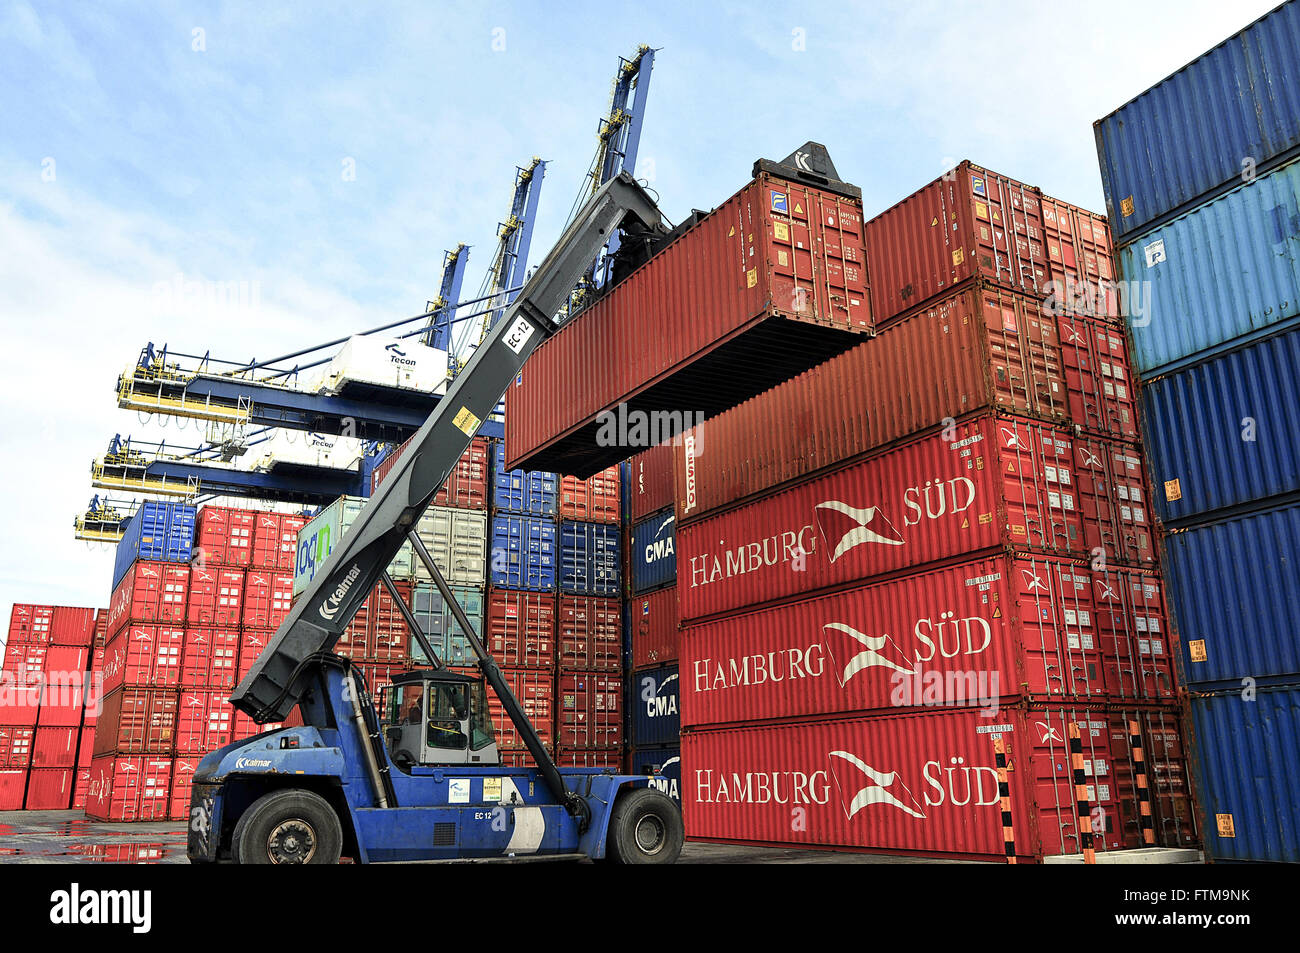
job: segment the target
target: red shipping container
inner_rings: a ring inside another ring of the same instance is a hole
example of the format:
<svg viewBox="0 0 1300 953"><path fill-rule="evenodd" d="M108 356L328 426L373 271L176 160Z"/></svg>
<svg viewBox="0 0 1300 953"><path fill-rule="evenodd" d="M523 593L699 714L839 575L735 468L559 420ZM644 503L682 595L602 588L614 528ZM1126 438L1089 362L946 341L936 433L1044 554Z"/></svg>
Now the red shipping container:
<svg viewBox="0 0 1300 953"><path fill-rule="evenodd" d="M91 776L87 795L86 814L93 819L121 821L140 820L165 820L168 816L170 803L168 798L173 759L167 757L107 755L95 758L91 766Z"/></svg>
<svg viewBox="0 0 1300 953"><path fill-rule="evenodd" d="M52 632L55 607L29 604L14 604L11 611L11 619L6 643L27 642L49 642Z"/></svg>
<svg viewBox="0 0 1300 953"><path fill-rule="evenodd" d="M1129 440L1139 439L1136 387L1123 330L1111 327L1101 320L1063 314L1058 319L1062 356L1068 389L1071 420L1086 431Z"/></svg>
<svg viewBox="0 0 1300 953"><path fill-rule="evenodd" d="M1052 420L1066 420L1068 404L1055 320L1043 320L1037 299L976 282L899 321L877 337L697 427L675 448L675 494L679 521L686 522L712 510L860 456L892 442L977 411L991 409Z"/></svg>
<svg viewBox="0 0 1300 953"><path fill-rule="evenodd" d="M202 568L196 564L193 568L190 583L187 616L188 624L224 627L240 626L243 615L243 600L245 572L239 569Z"/></svg>
<svg viewBox="0 0 1300 953"><path fill-rule="evenodd" d="M688 733L682 737L683 812L688 838L813 847L830 847L999 860L1005 856L993 737L999 733L1007 746L1012 823L1017 857L1028 860L1079 852L1079 822L1068 743L1070 722L1079 723L1091 810L1114 814L1120 810L1104 709L1082 707L1007 709L990 721L975 710L952 710ZM1117 817L1098 840L1097 849L1122 849L1123 817Z"/></svg>
<svg viewBox="0 0 1300 953"><path fill-rule="evenodd" d="M898 315L937 296L946 294L971 278L982 278L1027 294L1038 294L1048 276L1039 190L963 160L960 165L865 224L864 236L871 277L872 310L880 327Z"/></svg>
<svg viewBox="0 0 1300 953"><path fill-rule="evenodd" d="M356 666L364 680L365 685L376 705L380 705L385 690L391 683L394 674L412 670L413 666L408 663L388 662L361 662ZM239 712L237 719L244 719L248 717ZM257 731L265 730L258 727Z"/></svg>
<svg viewBox="0 0 1300 953"><path fill-rule="evenodd" d="M23 806L24 796L28 778L28 768L10 769L0 768L0 811L21 810Z"/></svg>
<svg viewBox="0 0 1300 953"><path fill-rule="evenodd" d="M372 606L368 619L367 643L373 659L383 661L405 661L409 656L409 648L412 635L398 605L384 586L379 586L371 595L369 600ZM409 607L413 598L414 583L397 581L395 587L404 604Z"/></svg>
<svg viewBox="0 0 1300 953"><path fill-rule="evenodd" d="M620 671L622 666L622 625L621 604L619 599L561 594L558 599L558 629L556 638L559 654L559 668L568 671Z"/></svg>
<svg viewBox="0 0 1300 953"><path fill-rule="evenodd" d="M630 514L632 521L636 522L673 504L675 497L673 470L675 446L681 443L679 439L657 445L631 458L630 463Z"/></svg>
<svg viewBox="0 0 1300 953"><path fill-rule="evenodd" d="M1140 847L1143 843L1139 821L1139 798L1136 783L1136 761L1132 747L1127 742L1131 723L1136 721L1143 749L1156 845L1164 847L1188 847L1197 845L1197 815L1193 809L1181 721L1175 709L1161 706L1117 706L1110 709L1112 747L1115 751L1122 827L1127 847Z"/></svg>
<svg viewBox="0 0 1300 953"><path fill-rule="evenodd" d="M94 646L101 647L106 643L109 632L109 608L96 609L94 637Z"/></svg>
<svg viewBox="0 0 1300 953"><path fill-rule="evenodd" d="M1118 321L1120 317L1115 289L1115 269L1112 253L1113 249L1107 219L1103 216L1044 195L1041 198L1049 283L1042 289L1050 303L1054 301L1073 313Z"/></svg>
<svg viewBox="0 0 1300 953"><path fill-rule="evenodd" d="M680 624L677 589L673 586L634 598L629 602L632 663L634 669L661 666L679 659Z"/></svg>
<svg viewBox="0 0 1300 953"><path fill-rule="evenodd" d="M258 570L249 570L245 579L242 620L243 626L270 629L277 629L290 610L293 596L293 574Z"/></svg>
<svg viewBox="0 0 1300 953"><path fill-rule="evenodd" d="M513 669L502 667L501 671L507 683L544 745L551 746L555 739L555 678L552 673L531 669ZM497 746L500 751L525 751L524 741L493 691L489 686L486 690L489 712L495 729ZM475 670L463 670L464 674L478 676Z"/></svg>
<svg viewBox="0 0 1300 953"><path fill-rule="evenodd" d="M475 437L460 457L444 483L436 493L433 505L482 510L487 508L488 477L491 460L489 443L487 437ZM410 443L410 439L391 450L372 473L372 495L392 470Z"/></svg>
<svg viewBox="0 0 1300 953"><path fill-rule="evenodd" d="M36 768L67 768L76 766L78 751L78 726L48 726L37 728L33 739L31 767Z"/></svg>
<svg viewBox="0 0 1300 953"><path fill-rule="evenodd" d="M86 699L86 705L83 714L83 725L94 726L97 722L102 706L104 694L104 667L106 656L106 647L97 647L92 650L90 666L90 677L87 684L90 692Z"/></svg>
<svg viewBox="0 0 1300 953"><path fill-rule="evenodd" d="M153 688L173 687L180 684L186 629L172 626L129 625L118 632L106 646L102 670L104 693L111 692L124 685L132 687Z"/></svg>
<svg viewBox="0 0 1300 953"><path fill-rule="evenodd" d="M201 755L230 743L232 739L235 709L229 702L228 692L183 689L180 694L176 734L176 754L181 755Z"/></svg>
<svg viewBox="0 0 1300 953"><path fill-rule="evenodd" d="M295 569L297 554L297 533L307 522L307 518L299 514L286 514L259 512L256 519L250 568L292 573Z"/></svg>
<svg viewBox="0 0 1300 953"><path fill-rule="evenodd" d="M91 608L83 608L56 606L52 618L50 643L59 645L80 646L89 646L93 642L95 631L95 610Z"/></svg>
<svg viewBox="0 0 1300 953"><path fill-rule="evenodd" d="M174 763L169 792L169 808L168 819L173 820L189 820L190 798L194 773L201 759L178 754Z"/></svg>
<svg viewBox="0 0 1300 953"><path fill-rule="evenodd" d="M66 810L71 807L76 781L76 772L74 767L62 767L58 768L33 768L30 772L24 805L25 810Z"/></svg>
<svg viewBox="0 0 1300 953"><path fill-rule="evenodd" d="M614 674L588 673L570 673L561 671L557 681L560 702L556 733L557 746L563 749L576 748L606 748L619 746L622 741L622 678Z"/></svg>
<svg viewBox="0 0 1300 953"><path fill-rule="evenodd" d="M238 740L256 735L265 732L273 731L283 727L283 723L270 723L259 725L249 716L240 711L236 710L232 730L233 740Z"/></svg>
<svg viewBox="0 0 1300 953"><path fill-rule="evenodd" d="M25 770L31 764L33 743L36 729L32 727L9 725L0 725L0 768L20 768Z"/></svg>
<svg viewBox="0 0 1300 953"><path fill-rule="evenodd" d="M79 764L75 770L75 780L74 793L71 808L84 811L88 799L92 774L90 764L87 763L83 765Z"/></svg>
<svg viewBox="0 0 1300 953"><path fill-rule="evenodd" d="M623 757L621 747L612 748L578 749L570 748L562 749L554 756L558 767L595 768L608 769L612 771L622 771Z"/></svg>
<svg viewBox="0 0 1300 953"><path fill-rule="evenodd" d="M635 439L637 420L626 414L700 413L710 417L852 346L873 325L868 298L860 200L762 174L680 236L538 347L506 395L506 467L540 469L587 477L627 457L629 445L651 446L674 434L654 434L661 416L648 417ZM625 439L600 440L603 410L620 406Z"/></svg>
<svg viewBox="0 0 1300 953"><path fill-rule="evenodd" d="M182 656L180 684L185 688L221 689L229 692L237 683L241 637L240 630L235 628L206 628L199 627L187 629L184 651Z"/></svg>
<svg viewBox="0 0 1300 953"><path fill-rule="evenodd" d="M128 623L184 623L186 614L186 606L191 566L173 563L137 561L127 571L114 591L110 604L108 628L110 636Z"/></svg>
<svg viewBox="0 0 1300 953"><path fill-rule="evenodd" d="M93 758L93 749L96 726L82 726L78 748L78 754L76 764L80 766L88 766Z"/></svg>
<svg viewBox="0 0 1300 953"><path fill-rule="evenodd" d="M30 686L40 686L43 682L47 656L50 648L47 643L23 642L12 642L7 645L3 671L6 681L12 680L12 684L19 687Z"/></svg>
<svg viewBox="0 0 1300 953"><path fill-rule="evenodd" d="M274 630L256 629L244 629L241 634L238 667L238 676L236 680L236 685L248 673L254 663L269 642Z"/></svg>
<svg viewBox="0 0 1300 953"><path fill-rule="evenodd" d="M252 560L254 538L258 511L206 505L198 513L194 545L196 552L194 564L209 570L223 566L245 568L249 566Z"/></svg>
<svg viewBox="0 0 1300 953"><path fill-rule="evenodd" d="M784 720L924 706L971 707L994 711L1027 695L1097 702L1106 701L1101 649L1093 611L1092 576L1086 567L1060 558L999 555L690 627L681 633L682 726L717 725L762 720Z"/></svg>
<svg viewBox="0 0 1300 953"><path fill-rule="evenodd" d="M178 692L174 689L158 690L123 688L105 696L100 722L97 728L93 752L96 758L113 753L132 754L167 754L174 748Z"/></svg>
<svg viewBox="0 0 1300 953"><path fill-rule="evenodd" d="M44 726L77 726L81 724L86 703L94 703L95 697L87 699L85 694L88 686L95 690L88 677L89 657L92 650L89 646L50 645L46 656L40 709L37 724Z"/></svg>
<svg viewBox="0 0 1300 953"><path fill-rule="evenodd" d="M1156 556L1151 522L1148 516L1149 489L1144 472L1141 452L1137 445L1082 435L1075 438L1075 471L1078 485L1077 495L1084 519L1084 542L1094 557L1103 557L1109 563L1149 566L1154 564Z"/></svg>
<svg viewBox="0 0 1300 953"><path fill-rule="evenodd" d="M1042 551L1056 555L1077 554L1082 550L1082 532L1071 473L1072 446L1068 437L1052 427L1018 418L986 415L867 459L863 462L778 491L763 500L678 527L677 537L679 608L685 621L994 548Z"/></svg>
<svg viewBox="0 0 1300 953"><path fill-rule="evenodd" d="M1093 573L1093 600L1096 610L1095 622L1103 661L1104 675L1110 697L1118 703L1140 704L1170 702L1176 695L1175 657L1178 649L1170 627L1160 578L1154 572L1116 567Z"/></svg>
<svg viewBox="0 0 1300 953"><path fill-rule="evenodd" d="M36 726L40 703L43 693L43 668L33 671L26 670L20 674L7 670L0 672L0 723L9 726L30 728ZM21 679L31 679L26 685ZM12 644L8 647L12 650L16 647Z"/></svg>
<svg viewBox="0 0 1300 953"><path fill-rule="evenodd" d="M554 593L548 593L492 588L488 591L485 646L500 666L550 669L555 663L554 637L556 597Z"/></svg>
<svg viewBox="0 0 1300 953"><path fill-rule="evenodd" d="M562 518L601 523L618 523L620 519L620 492L619 469L615 466L606 469L585 480L570 476L562 476L559 506L559 513Z"/></svg>

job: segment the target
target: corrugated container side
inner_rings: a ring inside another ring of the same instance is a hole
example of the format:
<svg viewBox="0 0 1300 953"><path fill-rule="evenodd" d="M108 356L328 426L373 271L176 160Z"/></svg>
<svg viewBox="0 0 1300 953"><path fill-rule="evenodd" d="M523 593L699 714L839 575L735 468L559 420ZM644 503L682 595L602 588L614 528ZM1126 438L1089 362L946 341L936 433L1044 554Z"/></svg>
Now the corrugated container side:
<svg viewBox="0 0 1300 953"><path fill-rule="evenodd" d="M1146 440L1156 492L1153 505L1165 524L1183 523L1222 508L1240 506L1300 490L1300 441L1296 440L1295 412L1300 405L1300 329L1272 337L1143 384L1142 395Z"/></svg>
<svg viewBox="0 0 1300 953"><path fill-rule="evenodd" d="M617 598L610 598L561 594L557 602L558 616L555 635L559 666L565 671L619 671L622 666L622 617L621 604Z"/></svg>
<svg viewBox="0 0 1300 953"><path fill-rule="evenodd" d="M58 645L87 646L92 643L95 629L95 610L90 608L55 606L51 622L50 643Z"/></svg>
<svg viewBox="0 0 1300 953"><path fill-rule="evenodd" d="M552 593L513 590L494 587L489 589L485 645L500 665L507 666L550 669L555 663L555 637L556 596Z"/></svg>
<svg viewBox="0 0 1300 953"><path fill-rule="evenodd" d="M24 806L25 810L66 810L70 808L75 786L75 769L71 767L60 767L56 768L33 768L30 772Z"/></svg>
<svg viewBox="0 0 1300 953"><path fill-rule="evenodd" d="M1129 323L1133 342L1132 359L1143 380L1204 359L1226 343L1259 336L1294 325L1300 318L1300 163L1294 162L1211 201L1117 249L1117 269L1131 290Z"/></svg>
<svg viewBox="0 0 1300 953"><path fill-rule="evenodd" d="M479 436L473 438L435 495L432 505L479 509L487 509L488 476L491 464L491 453L488 438ZM371 490L372 496L393 468L410 443L409 439L402 444L390 450L372 474Z"/></svg>
<svg viewBox="0 0 1300 953"><path fill-rule="evenodd" d="M238 628L210 628L194 627L186 630L181 665L180 684L188 688L222 689L229 692L237 683L241 634Z"/></svg>
<svg viewBox="0 0 1300 953"><path fill-rule="evenodd" d="M28 778L28 769L25 767L21 769L0 768L0 810L8 811L13 810L21 810L23 806L23 800Z"/></svg>
<svg viewBox="0 0 1300 953"><path fill-rule="evenodd" d="M1155 571L1111 566L1093 571L1094 628L1102 656L1106 691L1112 702L1134 704L1169 703L1175 695L1177 684L1175 658L1178 651L1177 636L1171 627L1161 577Z"/></svg>
<svg viewBox="0 0 1300 953"><path fill-rule="evenodd" d="M148 689L122 688L105 696L93 752L96 757L113 753L161 754L170 752L174 747L178 693L176 689Z"/></svg>
<svg viewBox="0 0 1300 953"><path fill-rule="evenodd" d="M1071 421L1086 431L1133 441L1139 439L1138 387L1130 365L1128 348L1124 331L1103 321L1074 313L1063 312L1058 315L1058 325Z"/></svg>
<svg viewBox="0 0 1300 953"><path fill-rule="evenodd" d="M559 587L561 592L583 595L608 596L622 596L622 582L619 528L611 525L562 520L560 534L560 564Z"/></svg>
<svg viewBox="0 0 1300 953"><path fill-rule="evenodd" d="M1205 851L1217 861L1300 862L1300 803L1295 794L1295 779L1300 776L1300 686L1261 688L1256 695L1245 699L1240 689L1216 694L1191 694L1190 707L1196 742L1193 760L1204 823Z"/></svg>
<svg viewBox="0 0 1300 953"><path fill-rule="evenodd" d="M1228 681L1239 683L1242 678L1292 677L1300 681L1300 642L1296 637L1296 619L1300 617L1300 591L1295 584L1295 567L1300 565L1300 505L1296 504L1223 519L1168 534L1165 539L1165 583L1183 644L1185 670L1190 687Z"/></svg>
<svg viewBox="0 0 1300 953"><path fill-rule="evenodd" d="M695 428L674 450L675 496L679 520L685 522L717 508L859 456L874 449L981 410L994 409L1050 420L1066 420L1069 406L1056 318L1042 313L1038 300L978 282L906 317L871 340Z"/></svg>
<svg viewBox="0 0 1300 953"><path fill-rule="evenodd" d="M138 688L161 688L178 686L181 680L187 629L177 626L127 625L106 645L103 666L103 692L110 693L123 686Z"/></svg>
<svg viewBox="0 0 1300 953"><path fill-rule="evenodd" d="M494 586L552 592L556 587L557 573L557 542L558 529L554 520L547 518L497 514L492 521L491 562L490 582Z"/></svg>
<svg viewBox="0 0 1300 953"><path fill-rule="evenodd" d="M560 515L564 518L595 522L616 523L620 522L620 497L619 468L614 466L600 472L585 480L565 475L561 480Z"/></svg>
<svg viewBox="0 0 1300 953"><path fill-rule="evenodd" d="M677 589L675 585L630 599L628 604L631 663L634 669L643 669L675 661L679 655L679 617Z"/></svg>
<svg viewBox="0 0 1300 953"><path fill-rule="evenodd" d="M124 625L135 622L183 624L185 620L191 567L187 565L140 561L133 564L114 589L110 602L108 630L110 637Z"/></svg>
<svg viewBox="0 0 1300 953"><path fill-rule="evenodd" d="M493 462L493 507L499 512L507 512L533 516L554 517L558 515L559 495L559 476L553 472L541 471L509 470L505 464L505 446L502 440L492 440Z"/></svg>
<svg viewBox="0 0 1300 953"><path fill-rule="evenodd" d="M163 562L188 562L192 555L197 509L194 505L172 502L144 501L123 527L124 534L115 551L113 583L115 588L135 560L149 560Z"/></svg>
<svg viewBox="0 0 1300 953"><path fill-rule="evenodd" d="M1040 290L1050 296L1080 305L1077 313L1114 322L1120 318L1114 286L1113 246L1106 217L1043 194L1041 199L1049 284Z"/></svg>
<svg viewBox="0 0 1300 953"><path fill-rule="evenodd" d="M0 768L26 770L32 759L36 728L7 725L0 725Z"/></svg>
<svg viewBox="0 0 1300 953"><path fill-rule="evenodd" d="M1229 181L1240 179L1247 158L1253 168L1266 168L1271 159L1300 147L1300 87L1294 80L1300 72L1300 7L1287 3L1272 11L1094 124L1103 185L1114 234L1121 239L1136 233L1164 215L1202 197Z"/></svg>
<svg viewBox="0 0 1300 953"><path fill-rule="evenodd" d="M966 161L874 218L865 225L865 241L870 274L873 313L879 326L939 295L945 295L972 278L984 278L1008 288L1036 295L1048 279L1040 190Z"/></svg>
<svg viewBox="0 0 1300 953"><path fill-rule="evenodd" d="M631 586L633 594L640 594L674 584L676 580L675 531L675 514L670 508L633 525L631 532L631 551L629 560L631 568Z"/></svg>
<svg viewBox="0 0 1300 953"><path fill-rule="evenodd" d="M673 242L538 347L506 396L506 462L542 466L584 477L629 456L629 448L653 446L667 436L646 432L634 443L635 419L627 416L625 439L601 440L601 412L618 404L637 414L696 412L710 417L847 348L872 325L867 290L860 201L762 174Z"/></svg>
<svg viewBox="0 0 1300 953"><path fill-rule="evenodd" d="M630 462L630 519L637 521L674 503L673 461L674 447L671 442L657 445L634 456Z"/></svg>
<svg viewBox="0 0 1300 953"><path fill-rule="evenodd" d="M1103 556L1107 561L1126 565L1153 566L1156 558L1153 523L1150 517L1150 490L1143 468L1141 450L1137 445L1088 435L1076 435L1074 439L1075 457L1074 461L1077 501L1083 515L1083 534L1085 546L1094 557Z"/></svg>
<svg viewBox="0 0 1300 953"><path fill-rule="evenodd" d="M678 742L681 731L680 702L680 681L678 667L674 665L638 673L628 676L628 701L632 711L632 728L631 743L637 747L674 744Z"/></svg>
<svg viewBox="0 0 1300 953"><path fill-rule="evenodd" d="M679 606L686 621L995 548L1039 551L1059 556L1082 553L1081 517L1075 495L1070 438L1050 426L1015 418L987 415L877 455L855 465L779 490L765 499L678 527Z"/></svg>
<svg viewBox="0 0 1300 953"><path fill-rule="evenodd" d="M622 742L622 678L616 673L586 672L567 673L562 671L556 681L559 700L556 729L557 735L557 746L563 749L608 748L618 750Z"/></svg>

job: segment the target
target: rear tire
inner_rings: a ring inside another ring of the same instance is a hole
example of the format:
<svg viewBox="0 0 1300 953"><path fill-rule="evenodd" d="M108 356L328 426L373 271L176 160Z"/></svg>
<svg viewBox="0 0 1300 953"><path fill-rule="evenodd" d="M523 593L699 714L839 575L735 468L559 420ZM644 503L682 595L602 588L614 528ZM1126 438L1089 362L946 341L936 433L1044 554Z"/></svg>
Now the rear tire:
<svg viewBox="0 0 1300 953"><path fill-rule="evenodd" d="M266 794L253 803L240 818L234 829L231 840L232 861L241 864L338 864L342 848L342 829L334 809L320 795L301 789L287 789Z"/></svg>
<svg viewBox="0 0 1300 953"><path fill-rule="evenodd" d="M622 793L616 802L610 816L606 847L607 859L613 863L624 864L674 864L679 857L684 840L684 829L679 807L661 791L650 788L640 788Z"/></svg>

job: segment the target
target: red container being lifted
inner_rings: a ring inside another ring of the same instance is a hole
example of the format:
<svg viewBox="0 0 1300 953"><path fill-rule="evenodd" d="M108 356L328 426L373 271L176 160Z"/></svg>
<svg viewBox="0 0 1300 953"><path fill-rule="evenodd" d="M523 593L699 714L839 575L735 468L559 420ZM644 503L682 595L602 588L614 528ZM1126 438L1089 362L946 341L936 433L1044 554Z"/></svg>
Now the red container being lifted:
<svg viewBox="0 0 1300 953"><path fill-rule="evenodd" d="M640 596L636 596L629 601L632 664L634 669L662 666L678 659L680 638L677 586L672 586Z"/></svg>
<svg viewBox="0 0 1300 953"><path fill-rule="evenodd" d="M974 278L983 278L999 285L1033 295L1040 294L1048 279L1040 190L966 161L865 224L865 242L871 277L872 308L878 325L883 327L899 315Z"/></svg>
<svg viewBox="0 0 1300 953"><path fill-rule="evenodd" d="M1014 417L988 414L876 455L860 463L781 489L764 499L681 526L677 534L679 608L685 621L850 583L992 549L1036 551L1060 556L1082 553L1082 526L1071 473L1072 447L1068 436L1051 426Z"/></svg>
<svg viewBox="0 0 1300 953"><path fill-rule="evenodd" d="M706 726L761 720L793 720L927 706L967 706L995 710L1030 694L1043 702L1066 696L1082 701L1105 702L1101 647L1093 610L1092 573L1083 565L1061 558L999 555L690 627L681 633L682 726Z"/></svg>
<svg viewBox="0 0 1300 953"><path fill-rule="evenodd" d="M1065 420L1069 411L1055 320L1042 318L1037 299L977 282L897 322L877 337L697 427L674 449L676 498L679 524L906 437L987 408L1050 420Z"/></svg>
<svg viewBox="0 0 1300 953"><path fill-rule="evenodd" d="M536 349L506 396L506 460L508 468L541 469L587 477L629 456L629 447L652 446L671 434L654 435L663 421L712 416L848 348L874 327L868 299L860 190L841 184L822 147L810 143L780 166L762 161L753 181L666 246ZM813 147L820 151L814 163L830 171L822 189L795 181L801 174L793 165Z"/></svg>

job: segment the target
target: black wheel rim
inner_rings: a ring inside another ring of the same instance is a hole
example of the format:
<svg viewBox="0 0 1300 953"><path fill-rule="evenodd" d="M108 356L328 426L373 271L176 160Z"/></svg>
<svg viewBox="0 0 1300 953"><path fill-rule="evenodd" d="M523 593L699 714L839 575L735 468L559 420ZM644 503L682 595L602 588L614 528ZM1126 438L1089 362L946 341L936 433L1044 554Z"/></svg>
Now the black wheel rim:
<svg viewBox="0 0 1300 953"><path fill-rule="evenodd" d="M313 858L317 847L317 839L315 829L307 822L299 817L283 821L272 829L267 840L267 854L272 864L306 864Z"/></svg>
<svg viewBox="0 0 1300 953"><path fill-rule="evenodd" d="M637 848L643 855L654 855L662 850L666 841L666 826L661 818L656 814L651 813L642 816L637 822L634 828L633 835Z"/></svg>

